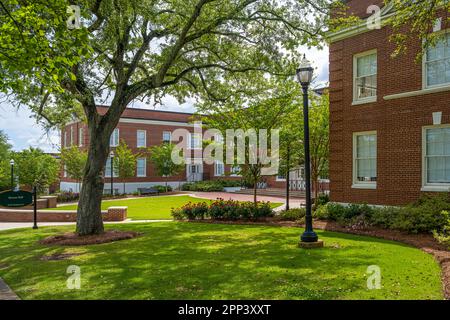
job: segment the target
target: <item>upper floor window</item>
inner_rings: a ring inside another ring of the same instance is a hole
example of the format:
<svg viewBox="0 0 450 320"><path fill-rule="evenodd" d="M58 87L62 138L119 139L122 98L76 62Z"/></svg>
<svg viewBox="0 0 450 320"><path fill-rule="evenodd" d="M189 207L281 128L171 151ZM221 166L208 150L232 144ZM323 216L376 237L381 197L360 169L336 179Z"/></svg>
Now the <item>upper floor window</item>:
<svg viewBox="0 0 450 320"><path fill-rule="evenodd" d="M361 133L355 133L353 137L353 181L354 187L376 187L377 175L377 136L376 132L363 132Z"/></svg>
<svg viewBox="0 0 450 320"><path fill-rule="evenodd" d="M170 131L164 131L163 134L163 142L171 142L172 138L171 133Z"/></svg>
<svg viewBox="0 0 450 320"><path fill-rule="evenodd" d="M425 186L443 187L442 191L447 191L450 184L450 126L446 125L446 126L427 128L424 129L424 141L425 145L423 146L424 150L424 182Z"/></svg>
<svg viewBox="0 0 450 320"><path fill-rule="evenodd" d="M137 147L140 148L145 148L147 146L146 137L146 130L137 130Z"/></svg>
<svg viewBox="0 0 450 320"><path fill-rule="evenodd" d="M354 56L354 79L353 83L354 97L354 102L372 102L376 101L377 91L377 52L373 50L368 52L362 53Z"/></svg>
<svg viewBox="0 0 450 320"><path fill-rule="evenodd" d="M119 144L119 129L115 128L110 138L110 146L113 147L117 147Z"/></svg>
<svg viewBox="0 0 450 320"><path fill-rule="evenodd" d="M450 33L446 33L446 34L439 38L439 39L434 47L431 47L426 50L424 68L425 75L424 79L426 87L430 87L448 85L450 84Z"/></svg>
<svg viewBox="0 0 450 320"><path fill-rule="evenodd" d="M74 143L74 130L72 125L70 128L70 145L73 145Z"/></svg>
<svg viewBox="0 0 450 320"><path fill-rule="evenodd" d="M83 128L79 128L79 136L78 138L79 146L83 146L84 135Z"/></svg>
<svg viewBox="0 0 450 320"><path fill-rule="evenodd" d="M189 135L189 145L190 149L201 149L202 145L200 144L202 143L201 138L201 134L196 133L192 133L190 134Z"/></svg>

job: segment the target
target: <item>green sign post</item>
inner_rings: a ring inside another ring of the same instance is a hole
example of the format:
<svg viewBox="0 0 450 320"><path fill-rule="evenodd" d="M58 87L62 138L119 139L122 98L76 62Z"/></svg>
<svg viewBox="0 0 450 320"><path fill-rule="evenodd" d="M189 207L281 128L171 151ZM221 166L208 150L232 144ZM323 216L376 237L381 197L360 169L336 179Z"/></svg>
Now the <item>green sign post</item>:
<svg viewBox="0 0 450 320"><path fill-rule="evenodd" d="M33 188L33 192L21 191L7 191L0 193L0 206L9 207L22 207L30 205L34 203L33 210L34 208L34 224L33 229L37 229L37 195L36 188Z"/></svg>

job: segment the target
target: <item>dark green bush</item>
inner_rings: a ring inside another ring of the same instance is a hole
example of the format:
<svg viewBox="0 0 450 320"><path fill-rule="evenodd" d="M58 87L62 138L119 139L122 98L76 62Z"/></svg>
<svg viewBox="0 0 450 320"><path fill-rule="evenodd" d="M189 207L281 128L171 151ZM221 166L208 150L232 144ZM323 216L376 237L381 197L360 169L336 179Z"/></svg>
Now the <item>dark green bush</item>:
<svg viewBox="0 0 450 320"><path fill-rule="evenodd" d="M165 193L166 191L166 186L164 185L154 185L156 186L152 186L152 188L157 190L160 193ZM173 191L173 189L169 184L167 187L167 192L169 192Z"/></svg>
<svg viewBox="0 0 450 320"><path fill-rule="evenodd" d="M286 210L280 213L279 218L280 220L293 221L303 220L306 214L306 209L304 208L296 208L294 209Z"/></svg>
<svg viewBox="0 0 450 320"><path fill-rule="evenodd" d="M57 194L57 202L60 203L74 202L79 200L79 193L67 192L62 192Z"/></svg>
<svg viewBox="0 0 450 320"><path fill-rule="evenodd" d="M182 190L185 191L189 191L210 192L219 192L223 191L225 187L237 187L241 186L242 182L238 180L213 180L209 181L202 181L190 183L187 183L182 186Z"/></svg>
<svg viewBox="0 0 450 320"><path fill-rule="evenodd" d="M255 219L273 216L273 211L269 203L259 202L255 208L254 203L248 202L238 202L238 201L218 199L210 204L209 207L206 203L192 204L191 202L180 208L172 209L172 215L176 220L187 219L191 220L208 218L219 220Z"/></svg>
<svg viewBox="0 0 450 320"><path fill-rule="evenodd" d="M322 194L319 194L317 199L316 201L316 205L319 206L327 204L330 201L329 196L329 195L325 193L320 193Z"/></svg>

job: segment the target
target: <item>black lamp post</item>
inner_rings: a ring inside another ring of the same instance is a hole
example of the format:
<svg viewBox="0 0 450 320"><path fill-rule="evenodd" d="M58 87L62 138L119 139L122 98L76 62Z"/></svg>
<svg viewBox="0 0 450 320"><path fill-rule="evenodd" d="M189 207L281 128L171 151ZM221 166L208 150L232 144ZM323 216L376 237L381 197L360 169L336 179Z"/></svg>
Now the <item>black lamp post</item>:
<svg viewBox="0 0 450 320"><path fill-rule="evenodd" d="M113 198L114 194L113 184L114 168L114 157L115 155L113 151L111 151L110 154L110 159L111 169L110 173L111 191L111 195Z"/></svg>
<svg viewBox="0 0 450 320"><path fill-rule="evenodd" d="M15 162L12 158L10 161L11 171L11 190L15 189L14 188L14 166Z"/></svg>
<svg viewBox="0 0 450 320"><path fill-rule="evenodd" d="M290 208L290 202L289 204L290 198L290 143L288 143L287 148L287 165L286 172L287 170L286 181L286 208L284 209L289 210Z"/></svg>
<svg viewBox="0 0 450 320"><path fill-rule="evenodd" d="M305 164L305 178L306 204L305 231L301 237L301 243L318 243L318 236L313 230L312 220L311 195L310 165L309 117L308 89L313 77L313 69L310 62L304 56L301 62L300 67L297 71L297 78L302 87L303 95L304 130L304 142Z"/></svg>

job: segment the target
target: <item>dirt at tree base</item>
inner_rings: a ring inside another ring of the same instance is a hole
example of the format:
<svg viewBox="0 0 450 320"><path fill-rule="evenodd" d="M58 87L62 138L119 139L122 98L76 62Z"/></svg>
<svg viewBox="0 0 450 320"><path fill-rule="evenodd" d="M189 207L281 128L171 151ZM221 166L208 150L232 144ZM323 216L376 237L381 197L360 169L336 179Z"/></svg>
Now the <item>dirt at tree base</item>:
<svg viewBox="0 0 450 320"><path fill-rule="evenodd" d="M51 236L39 241L39 243L44 245L67 246L79 246L100 244L132 239L137 237L141 235L140 233L131 231L126 231L108 230L101 234L95 235L81 236L75 233L67 233L59 235Z"/></svg>

